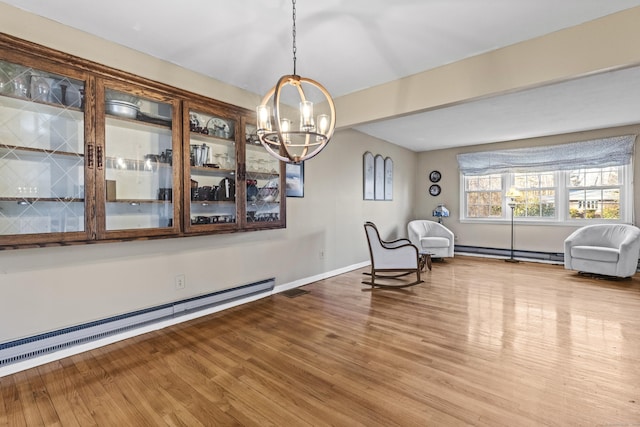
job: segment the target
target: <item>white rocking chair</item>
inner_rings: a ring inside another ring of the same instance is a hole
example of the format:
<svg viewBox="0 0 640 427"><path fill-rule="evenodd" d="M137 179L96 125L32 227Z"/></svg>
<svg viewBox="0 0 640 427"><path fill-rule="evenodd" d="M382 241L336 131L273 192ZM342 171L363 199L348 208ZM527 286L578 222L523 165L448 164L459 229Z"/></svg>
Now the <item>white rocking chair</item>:
<svg viewBox="0 0 640 427"><path fill-rule="evenodd" d="M367 221L364 225L369 247L371 260L371 272L366 274L371 276L371 280L361 282L372 287L401 288L412 286L422 283L421 276L421 267L418 249L407 239L400 239L392 241L383 241L380 237L379 233L375 225ZM416 280L409 283L403 282L396 284L379 284L375 279L397 279L414 273L416 274ZM383 274L385 273L396 273L394 274Z"/></svg>

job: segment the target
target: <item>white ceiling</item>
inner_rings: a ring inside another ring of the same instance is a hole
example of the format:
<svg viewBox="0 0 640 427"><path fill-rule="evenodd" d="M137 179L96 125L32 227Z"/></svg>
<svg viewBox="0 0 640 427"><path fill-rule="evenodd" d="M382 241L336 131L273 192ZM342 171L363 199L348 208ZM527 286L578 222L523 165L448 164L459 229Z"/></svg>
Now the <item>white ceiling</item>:
<svg viewBox="0 0 640 427"><path fill-rule="evenodd" d="M320 81L335 98L449 63L586 22L631 7L640 6L639 0L297 0L297 73ZM154 0L113 0L100 2L83 0L1 0L6 3L176 64L261 95L274 85L278 78L293 71L291 37L291 0L183 0L177 3ZM357 126L358 130L416 151L500 141L636 123L640 123L640 68L612 72L536 89L490 98L410 116Z"/></svg>

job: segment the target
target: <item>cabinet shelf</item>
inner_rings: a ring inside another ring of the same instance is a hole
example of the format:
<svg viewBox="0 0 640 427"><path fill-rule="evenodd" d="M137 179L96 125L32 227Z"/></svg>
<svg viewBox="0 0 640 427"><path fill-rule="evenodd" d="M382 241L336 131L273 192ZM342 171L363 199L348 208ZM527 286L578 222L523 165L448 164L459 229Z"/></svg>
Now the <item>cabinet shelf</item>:
<svg viewBox="0 0 640 427"><path fill-rule="evenodd" d="M190 170L192 175L219 176L226 176L235 174L235 170L229 169L214 168L206 167L199 167L191 166Z"/></svg>
<svg viewBox="0 0 640 427"><path fill-rule="evenodd" d="M0 96L3 99L2 104L7 107L42 114L42 113L47 114L56 115L60 113L60 110L66 110L72 112L76 112L83 116L84 112L83 109L78 107L70 106L59 103L50 102L18 96L7 94L1 94Z"/></svg>
<svg viewBox="0 0 640 427"><path fill-rule="evenodd" d="M83 198L76 198L70 197L66 198L34 197L0 197L0 202L15 202L19 204L33 204L36 202L60 202L64 203L77 202L85 203Z"/></svg>
<svg viewBox="0 0 640 427"><path fill-rule="evenodd" d="M129 170L132 171L140 171L140 166L145 167L150 167L151 169L158 168L170 168L173 166L168 163L159 162L148 160L144 160L128 159L116 157L106 157L106 164L107 168L114 169L125 171Z"/></svg>
<svg viewBox="0 0 640 427"><path fill-rule="evenodd" d="M207 142L211 143L214 142L221 142L227 144L231 144L235 143L235 138L224 138L209 134L205 134L194 132L190 132L190 141Z"/></svg>
<svg viewBox="0 0 640 427"><path fill-rule="evenodd" d="M155 126L161 128L167 129L171 129L172 125L172 121L170 119L157 116L150 115L143 113L139 112L136 118L130 118L108 113L105 114L111 119L115 119L123 122L124 123L130 123L142 125L146 126L148 125Z"/></svg>
<svg viewBox="0 0 640 427"><path fill-rule="evenodd" d="M212 200L214 201L204 200L191 200L191 204L193 205L208 206L222 206L226 205L230 206L235 205L235 201L231 200L223 201L218 201Z"/></svg>
<svg viewBox="0 0 640 427"><path fill-rule="evenodd" d="M107 203L127 204L131 205L148 204L169 204L173 202L170 200L147 199L117 199L115 200L107 200Z"/></svg>
<svg viewBox="0 0 640 427"><path fill-rule="evenodd" d="M84 153L67 152L63 151L49 149L29 147L19 146L6 144L2 144L0 147L0 153L6 153L10 151L17 151L24 152L25 157L30 155L35 157L40 154L57 155L61 156L78 157L84 157Z"/></svg>
<svg viewBox="0 0 640 427"><path fill-rule="evenodd" d="M272 179L277 178L281 175L280 174L276 172L256 172L248 170L247 170L246 174L249 179L264 180L268 180Z"/></svg>

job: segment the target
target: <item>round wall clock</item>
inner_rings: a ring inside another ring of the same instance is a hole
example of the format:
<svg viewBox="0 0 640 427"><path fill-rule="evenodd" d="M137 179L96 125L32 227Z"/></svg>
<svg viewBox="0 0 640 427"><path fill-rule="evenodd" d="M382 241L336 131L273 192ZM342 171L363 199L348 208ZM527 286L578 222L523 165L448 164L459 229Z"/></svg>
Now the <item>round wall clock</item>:
<svg viewBox="0 0 640 427"><path fill-rule="evenodd" d="M435 184L429 187L429 194L433 196L438 196L441 192L441 188L439 185Z"/></svg>
<svg viewBox="0 0 640 427"><path fill-rule="evenodd" d="M429 176L430 181L434 183L439 182L441 178L441 174L439 171L435 170L431 172Z"/></svg>

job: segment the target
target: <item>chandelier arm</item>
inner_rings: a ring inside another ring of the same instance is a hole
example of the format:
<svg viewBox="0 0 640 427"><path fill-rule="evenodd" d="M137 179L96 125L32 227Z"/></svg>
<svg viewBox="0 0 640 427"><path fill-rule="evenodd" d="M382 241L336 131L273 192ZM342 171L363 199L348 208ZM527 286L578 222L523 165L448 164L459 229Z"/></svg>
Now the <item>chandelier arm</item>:
<svg viewBox="0 0 640 427"><path fill-rule="evenodd" d="M309 78L300 77L300 82L306 82L314 86L323 93L327 101L328 106L330 110L330 123L326 134L327 138L327 143L331 138L335 129L336 120L336 116L335 105L329 93L321 84L314 80Z"/></svg>
<svg viewBox="0 0 640 427"><path fill-rule="evenodd" d="M279 145L284 148L288 157L290 158L283 135L281 126L280 103L280 99L281 91L282 87L288 83L294 76L286 75L280 78L274 89L275 90L273 98L273 107L275 122L275 129L278 137Z"/></svg>

